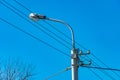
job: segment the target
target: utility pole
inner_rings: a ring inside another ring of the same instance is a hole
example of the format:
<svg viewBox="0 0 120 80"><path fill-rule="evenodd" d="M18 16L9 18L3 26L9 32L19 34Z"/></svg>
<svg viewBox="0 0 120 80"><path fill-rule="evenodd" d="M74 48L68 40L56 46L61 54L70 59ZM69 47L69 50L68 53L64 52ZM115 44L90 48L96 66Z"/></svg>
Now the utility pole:
<svg viewBox="0 0 120 80"><path fill-rule="evenodd" d="M72 80L78 80L78 66L79 68L78 63L78 50L77 49L73 49L72 51L71 49L71 63L72 75Z"/></svg>
<svg viewBox="0 0 120 80"><path fill-rule="evenodd" d="M75 48L75 41L74 36L74 32L71 26L67 23L61 20L54 19L52 18L48 18L45 16L40 14L32 13L29 15L30 19L31 19L35 21L38 21L43 19L44 20L48 20L61 23L65 25L66 25L66 27L70 30L71 34L71 39L72 43L71 47L72 45L71 56L71 63L72 75L71 73L72 77L72 80L78 80L78 69L81 64L83 65L83 63L79 64L79 55L81 56L81 55L85 55L87 54L83 54L81 50L80 53L80 54L78 54L78 49Z"/></svg>

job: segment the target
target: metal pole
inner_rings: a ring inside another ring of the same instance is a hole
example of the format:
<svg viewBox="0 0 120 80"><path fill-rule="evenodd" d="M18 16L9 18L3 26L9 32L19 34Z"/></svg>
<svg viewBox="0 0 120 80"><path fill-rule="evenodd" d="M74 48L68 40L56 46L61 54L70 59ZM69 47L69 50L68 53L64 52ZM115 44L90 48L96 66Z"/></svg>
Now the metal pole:
<svg viewBox="0 0 120 80"><path fill-rule="evenodd" d="M50 18L46 18L47 20L56 21L54 22L59 22L66 25L69 29L71 31L72 43L71 57L71 62L72 76L72 80L78 80L78 63L77 65L78 61L78 51L79 50L75 49L75 44L74 33L72 27L70 25L63 21Z"/></svg>
<svg viewBox="0 0 120 80"><path fill-rule="evenodd" d="M78 61L78 50L77 49L73 49L72 51L71 49L71 61L72 73L72 80L78 80L78 63L77 65Z"/></svg>

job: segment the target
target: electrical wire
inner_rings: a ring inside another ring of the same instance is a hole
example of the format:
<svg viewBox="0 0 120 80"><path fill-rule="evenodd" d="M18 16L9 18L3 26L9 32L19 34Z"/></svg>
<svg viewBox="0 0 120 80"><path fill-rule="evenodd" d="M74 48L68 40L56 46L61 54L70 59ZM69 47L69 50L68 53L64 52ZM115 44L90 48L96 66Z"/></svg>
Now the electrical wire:
<svg viewBox="0 0 120 80"><path fill-rule="evenodd" d="M53 46L42 40L37 37L36 37L33 35L18 27L4 19L0 18L0 20L10 25L20 31L26 34L31 37L44 44L52 48L60 53L62 53L62 54L67 56L70 57L69 55L58 49Z"/></svg>
<svg viewBox="0 0 120 80"><path fill-rule="evenodd" d="M111 80L116 80L111 76L113 75L111 75L107 72L104 71L100 69L98 70L103 73L103 74L108 76L109 77L113 79ZM100 66L100 65L96 63L92 58L91 60L88 56L86 57L92 61L92 65L95 64L95 66L101 67ZM119 76L118 75L118 77L119 77Z"/></svg>
<svg viewBox="0 0 120 80"><path fill-rule="evenodd" d="M45 21L44 20L45 23L53 27L54 29L62 34L69 39L72 39L69 37L65 34L56 28L52 25ZM14 1L29 11L32 12L32 11L21 4L15 0ZM86 48L80 44L76 42L77 44L78 45L84 49L87 50L87 48ZM93 53L92 55L96 58L96 57ZM96 59L99 60L101 62L98 58ZM61 37L61 39L62 39L62 38ZM117 75L117 74L116 73L116 75Z"/></svg>
<svg viewBox="0 0 120 80"><path fill-rule="evenodd" d="M108 72L104 71L104 70L98 69L99 71L102 72L105 76L109 77L110 79L112 79L112 80L117 80L111 75ZM95 61L92 61L92 65L94 65L94 64L97 66L100 67L97 63L95 63ZM90 68L87 69L90 70L94 75L97 75L97 73L95 71L91 71ZM81 64L79 66L90 66L86 64L85 65L81 65ZM90 59L87 55L88 59ZM96 74L94 74L94 73L96 73ZM99 77L97 76L99 78L100 76ZM100 78L100 79L102 79ZM94 73L93 73L94 72Z"/></svg>
<svg viewBox="0 0 120 80"><path fill-rule="evenodd" d="M113 80L115 80L115 78L107 72L103 70L99 69L98 70L108 77L112 79ZM89 58L91 62L92 60L92 65L99 67L101 66L99 65L95 62L95 61L91 59L87 56L88 60ZM82 66L81 64L80 66ZM85 64L84 66L86 66ZM87 64L87 66L88 66L88 65Z"/></svg>
<svg viewBox="0 0 120 80"><path fill-rule="evenodd" d="M45 78L44 80L47 80L51 78L61 74L69 70L71 70L71 67L68 67L64 69L63 70L51 75Z"/></svg>
<svg viewBox="0 0 120 80"><path fill-rule="evenodd" d="M91 68L104 70L108 70L119 71L120 73L120 69L108 68L97 67L87 66L80 66L82 67Z"/></svg>
<svg viewBox="0 0 120 80"><path fill-rule="evenodd" d="M105 80L104 79L91 69L89 69L91 72L101 80Z"/></svg>
<svg viewBox="0 0 120 80"><path fill-rule="evenodd" d="M105 63L93 54L91 55L94 57L105 66L108 68L109 68L109 66L105 64ZM113 71L111 72L113 73L119 77L120 79L120 75Z"/></svg>
<svg viewBox="0 0 120 80"><path fill-rule="evenodd" d="M31 22L26 18L24 17L13 9L9 7L6 5L7 4L10 6L13 7L7 3L4 1L6 3L5 5L4 3L3 3L0 1L1 4L12 11L13 12L19 16L23 19L27 21L27 22L31 24L38 29L53 39L65 47L69 49L72 49L67 46L65 45L67 44L65 44L59 40L57 39L53 36L48 33L44 30L39 27ZM41 26L42 26L42 25L41 24Z"/></svg>
<svg viewBox="0 0 120 80"><path fill-rule="evenodd" d="M53 32L39 23L35 22L37 24L43 28L45 30L46 30L51 33L58 38L65 42L69 45L72 46L72 44L64 39ZM13 6L4 0L5 3L13 8L17 11L24 15L24 16L28 17L28 15L27 15ZM64 46L66 44L64 44L61 42ZM66 47L68 48L69 47L65 46ZM17 3L18 3L18 2L17 1ZM25 7L25 9L26 9L26 8ZM28 9L27 8L27 10L28 10ZM69 48L69 49L70 49L71 48Z"/></svg>
<svg viewBox="0 0 120 80"><path fill-rule="evenodd" d="M113 80L116 80L114 77L107 72L103 70L99 69L98 70L108 77ZM101 67L96 63L94 62L96 61L92 61L96 66ZM93 64L92 63L92 65L93 65Z"/></svg>
<svg viewBox="0 0 120 80"><path fill-rule="evenodd" d="M98 70L104 74L106 76L113 80L115 80L115 78L107 72L103 70L99 69ZM90 70L94 75L99 75L94 71L92 69L92 72L90 68L87 69ZM80 67L83 66L89 66L89 64L84 64L82 65L80 62L79 65ZM99 65L93 61L92 62L92 66L93 64L93 63L97 66L99 67ZM100 79L103 77L100 78L99 77L101 76L98 77L99 76L95 76L99 78ZM89 56L88 58L90 59ZM80 59L78 60L80 61Z"/></svg>
<svg viewBox="0 0 120 80"><path fill-rule="evenodd" d="M104 74L106 76L113 80L115 80L115 78L107 72L100 69L97 69ZM94 64L99 67L101 67L96 63L94 63L96 62L91 60L93 59L91 59L87 56L88 58L89 59L92 61L92 65ZM96 75L98 74L94 71L95 72L92 74ZM89 66L90 65L85 64L84 66ZM83 65L80 64L79 66L83 66ZM90 70L92 73L93 71ZM89 70L89 68L87 69ZM95 73L97 74L94 74Z"/></svg>
<svg viewBox="0 0 120 80"><path fill-rule="evenodd" d="M69 70L71 70L71 67L68 67L66 68L61 71L51 75L45 78L44 80L47 80L58 75L63 73ZM98 74L93 71L94 70L89 69L91 72L101 80L103 80L103 78L98 75Z"/></svg>
<svg viewBox="0 0 120 80"><path fill-rule="evenodd" d="M32 13L32 10L31 10L20 3L16 0L14 0L15 2L27 10Z"/></svg>

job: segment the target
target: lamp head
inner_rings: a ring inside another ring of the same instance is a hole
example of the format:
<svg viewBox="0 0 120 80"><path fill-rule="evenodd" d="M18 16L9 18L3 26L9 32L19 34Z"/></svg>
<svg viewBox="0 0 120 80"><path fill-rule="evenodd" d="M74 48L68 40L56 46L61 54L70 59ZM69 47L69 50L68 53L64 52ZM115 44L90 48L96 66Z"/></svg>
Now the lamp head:
<svg viewBox="0 0 120 80"><path fill-rule="evenodd" d="M39 21L41 19L46 19L46 16L39 14L34 13L30 13L29 18L33 20L34 21Z"/></svg>

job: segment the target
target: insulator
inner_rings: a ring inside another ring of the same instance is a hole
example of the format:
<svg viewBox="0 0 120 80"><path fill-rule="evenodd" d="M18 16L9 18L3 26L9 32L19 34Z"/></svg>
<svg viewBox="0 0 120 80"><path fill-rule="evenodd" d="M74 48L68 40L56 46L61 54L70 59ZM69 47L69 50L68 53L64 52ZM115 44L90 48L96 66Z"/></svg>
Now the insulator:
<svg viewBox="0 0 120 80"><path fill-rule="evenodd" d="M81 55L83 53L81 49L80 52Z"/></svg>
<svg viewBox="0 0 120 80"><path fill-rule="evenodd" d="M88 49L87 54L90 54L90 50L89 51Z"/></svg>

